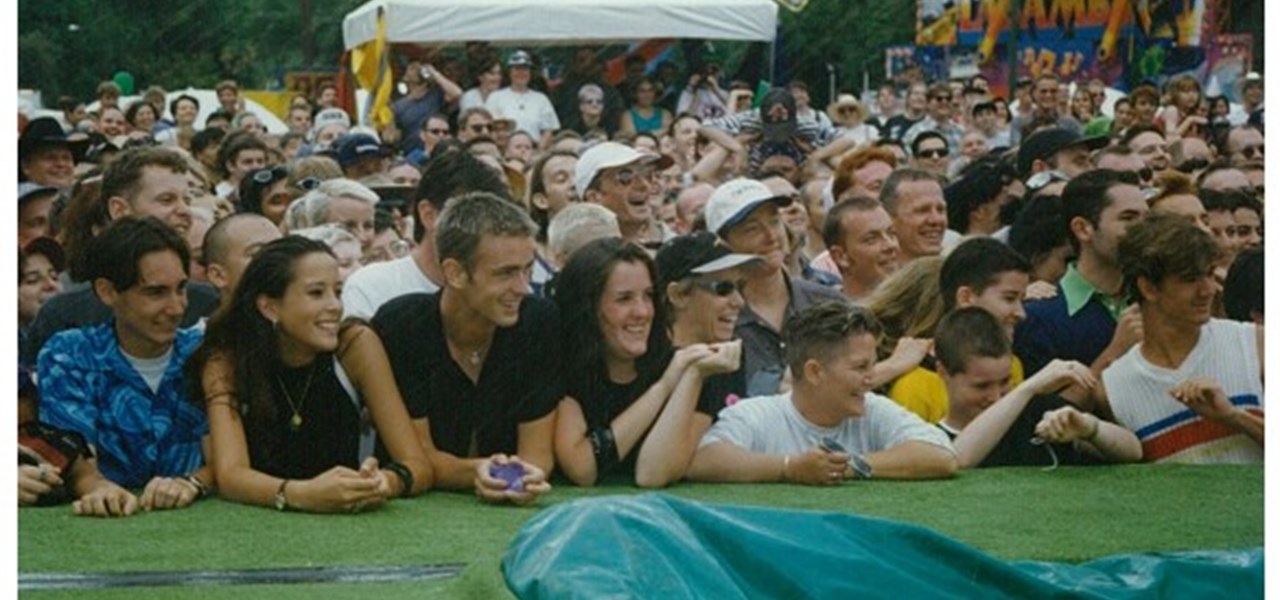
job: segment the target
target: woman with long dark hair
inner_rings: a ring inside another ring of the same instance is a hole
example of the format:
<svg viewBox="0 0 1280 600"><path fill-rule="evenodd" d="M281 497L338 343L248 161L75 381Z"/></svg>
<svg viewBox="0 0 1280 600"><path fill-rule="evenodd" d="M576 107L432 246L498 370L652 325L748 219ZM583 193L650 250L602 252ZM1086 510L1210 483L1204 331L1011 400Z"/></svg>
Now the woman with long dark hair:
<svg viewBox="0 0 1280 600"><path fill-rule="evenodd" d="M556 461L568 478L579 485L591 485L610 472L634 473L634 480L642 487L661 486L683 475L702 433L689 425L693 411L717 414L716 397L702 393L706 377L739 369L741 344L695 344L673 351L664 323L662 304L655 302L656 273L653 261L642 247L618 238L605 238L592 242L575 252L557 279L554 297L561 311L563 347L566 352L567 396L559 405L555 437Z"/></svg>
<svg viewBox="0 0 1280 600"><path fill-rule="evenodd" d="M187 365L192 401L205 405L209 415L211 442L209 457L221 495L233 501L313 512L354 512L379 506L392 497L414 495L431 487L432 468L412 426L378 336L366 326L352 321L340 328L341 308L337 261L325 244L294 235L264 245L247 268L230 303L210 319L202 345ZM371 437L362 437L361 412L364 407L392 460L380 468L375 458L359 459L372 450Z"/></svg>

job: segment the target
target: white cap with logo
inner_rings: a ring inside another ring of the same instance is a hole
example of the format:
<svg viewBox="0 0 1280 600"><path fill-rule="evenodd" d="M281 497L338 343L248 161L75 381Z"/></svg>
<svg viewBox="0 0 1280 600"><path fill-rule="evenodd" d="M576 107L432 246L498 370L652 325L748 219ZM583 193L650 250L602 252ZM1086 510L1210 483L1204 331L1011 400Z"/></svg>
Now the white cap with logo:
<svg viewBox="0 0 1280 600"><path fill-rule="evenodd" d="M770 202L780 207L788 206L793 200L788 196L775 194L764 183L751 179L739 178L721 184L711 195L704 209L705 218L708 230L722 237L727 229L742 222L755 209L766 202Z"/></svg>
<svg viewBox="0 0 1280 600"><path fill-rule="evenodd" d="M659 169L665 168L673 164L673 160L666 156L642 153L629 146L615 142L603 142L592 146L583 152L576 165L574 180L579 197L585 197L586 191L602 171L641 162L654 162Z"/></svg>

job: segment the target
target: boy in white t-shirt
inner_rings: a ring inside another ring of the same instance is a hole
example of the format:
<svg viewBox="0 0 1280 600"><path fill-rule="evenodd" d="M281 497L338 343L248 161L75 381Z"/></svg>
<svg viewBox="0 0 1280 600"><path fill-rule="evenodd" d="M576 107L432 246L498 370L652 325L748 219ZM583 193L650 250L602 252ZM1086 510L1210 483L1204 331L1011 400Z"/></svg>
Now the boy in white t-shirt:
<svg viewBox="0 0 1280 600"><path fill-rule="evenodd" d="M792 392L749 399L725 409L704 437L686 476L693 481L792 482L814 485L835 485L847 479L922 479L951 477L958 468L955 453L944 434L888 399L870 391L880 325L868 310L839 302L826 302L814 305L792 317L786 328L787 361L795 380Z"/></svg>
<svg viewBox="0 0 1280 600"><path fill-rule="evenodd" d="M1137 300L1142 320L1142 340L1103 372L1104 387L1117 422L1134 431L1142 443L1144 461L1205 464L1263 463L1264 419L1262 368L1263 326L1211 318L1217 286L1212 270L1223 250L1210 234L1178 215L1152 213L1131 228L1120 241L1118 252L1125 291Z"/></svg>

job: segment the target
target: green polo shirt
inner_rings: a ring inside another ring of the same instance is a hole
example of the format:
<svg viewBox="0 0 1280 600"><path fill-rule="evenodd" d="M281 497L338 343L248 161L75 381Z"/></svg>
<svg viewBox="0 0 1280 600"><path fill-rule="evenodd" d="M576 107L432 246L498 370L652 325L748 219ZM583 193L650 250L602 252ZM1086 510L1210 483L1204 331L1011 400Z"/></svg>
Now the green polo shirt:
<svg viewBox="0 0 1280 600"><path fill-rule="evenodd" d="M1073 317L1095 296L1102 305L1117 322L1128 304L1126 301L1115 299L1100 291L1081 275L1077 269L1076 262L1071 262L1068 266L1065 274L1059 282L1061 286L1069 316Z"/></svg>

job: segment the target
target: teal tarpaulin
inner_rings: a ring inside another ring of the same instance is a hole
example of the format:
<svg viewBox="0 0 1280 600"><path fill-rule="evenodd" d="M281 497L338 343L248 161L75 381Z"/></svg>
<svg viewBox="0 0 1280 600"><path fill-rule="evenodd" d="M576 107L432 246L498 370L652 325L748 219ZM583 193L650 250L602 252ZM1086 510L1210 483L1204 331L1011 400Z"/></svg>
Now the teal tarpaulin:
<svg viewBox="0 0 1280 600"><path fill-rule="evenodd" d="M639 496L595 498L561 504L542 512L521 530L504 556L501 566L508 588L521 599L606 598L949 598L1088 598L1130 600L1153 598L1262 598L1264 567L1263 549L1120 555L1081 564L1003 561L920 526L846 514L702 504L655 493Z"/></svg>

